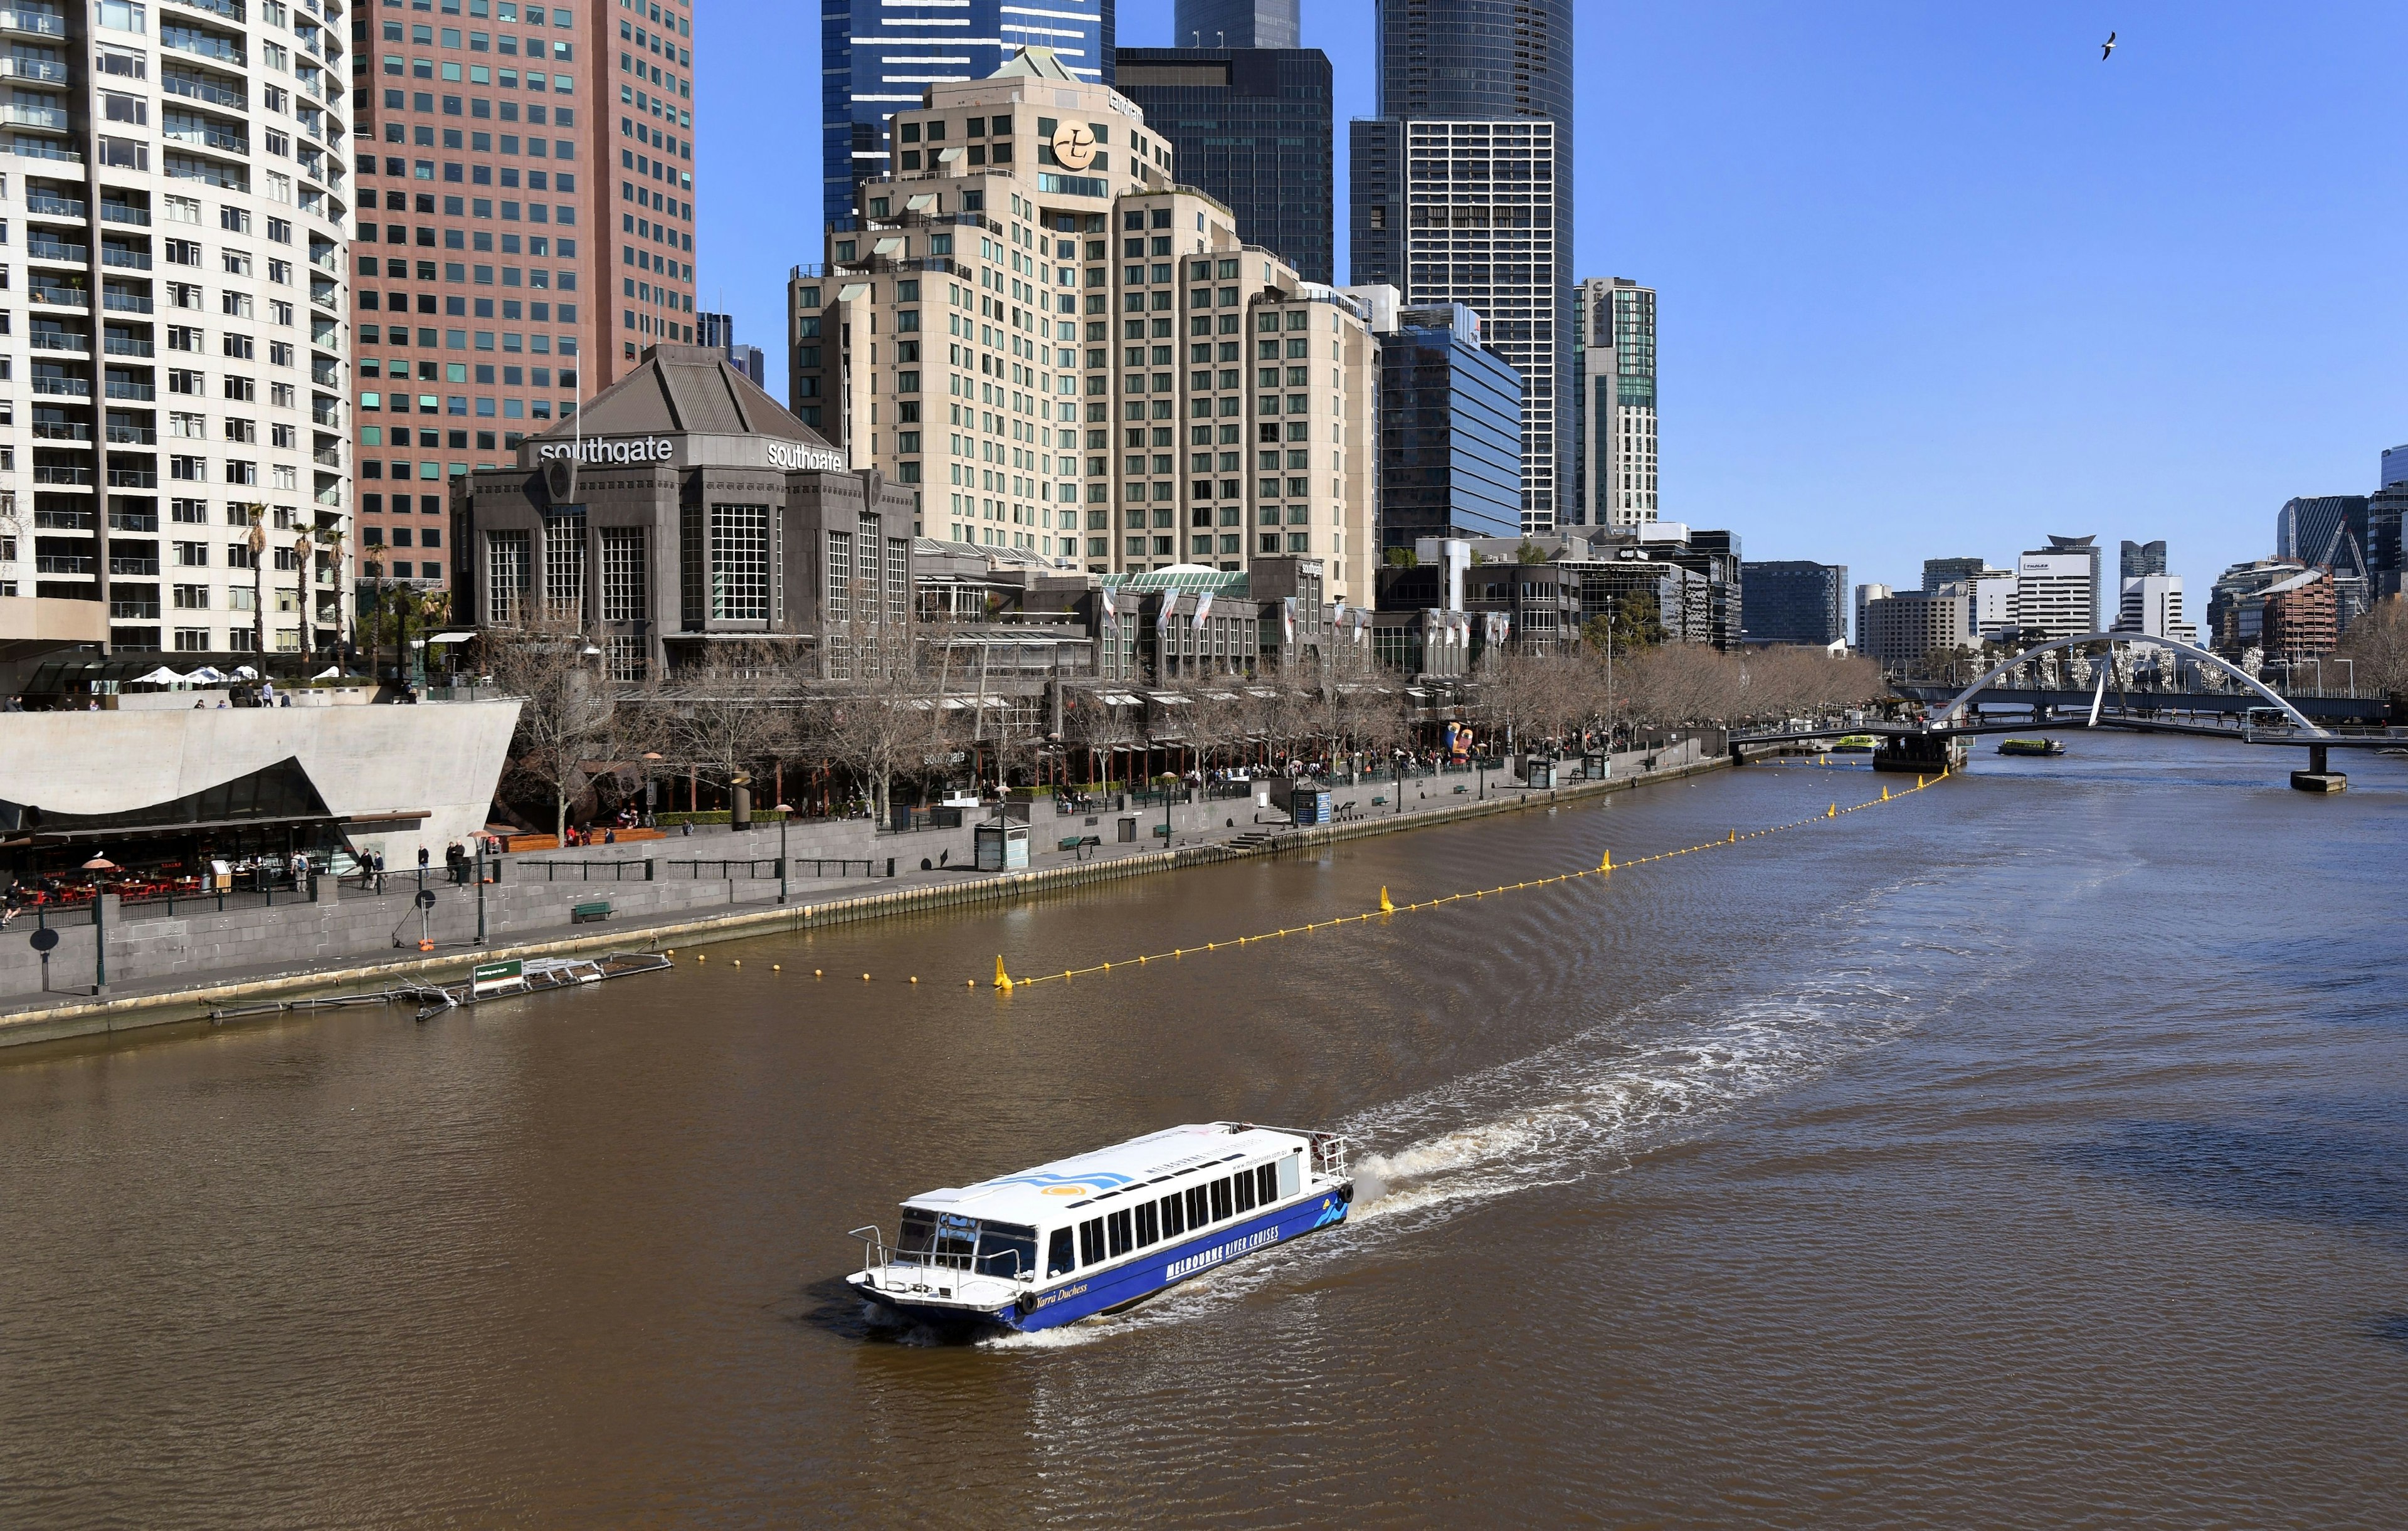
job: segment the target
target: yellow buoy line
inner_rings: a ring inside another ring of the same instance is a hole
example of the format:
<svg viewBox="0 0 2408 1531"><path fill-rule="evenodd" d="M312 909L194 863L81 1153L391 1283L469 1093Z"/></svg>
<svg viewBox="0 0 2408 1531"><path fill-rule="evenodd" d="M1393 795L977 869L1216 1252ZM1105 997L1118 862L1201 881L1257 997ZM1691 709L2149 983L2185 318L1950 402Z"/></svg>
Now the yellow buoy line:
<svg viewBox="0 0 2408 1531"><path fill-rule="evenodd" d="M1614 864L1609 849L1595 866L1541 879L1468 891L1402 905L1393 902L1385 886L1380 888L1378 909L1283 929L1052 973L1017 977L1009 974L1003 956L997 955L992 987L1006 994L1029 985L1074 979L1229 950L1398 914L1434 909L1468 899L1573 882L1591 878L1610 877L1614 871L1662 862L1828 821L1918 792L1948 774L1944 767L1939 778L1918 777L1914 787L1893 794L1885 785L1880 797L1843 808L1833 802L1822 815L1742 833L1733 828L1724 837ZM975 987L975 980L966 981L966 987Z"/></svg>

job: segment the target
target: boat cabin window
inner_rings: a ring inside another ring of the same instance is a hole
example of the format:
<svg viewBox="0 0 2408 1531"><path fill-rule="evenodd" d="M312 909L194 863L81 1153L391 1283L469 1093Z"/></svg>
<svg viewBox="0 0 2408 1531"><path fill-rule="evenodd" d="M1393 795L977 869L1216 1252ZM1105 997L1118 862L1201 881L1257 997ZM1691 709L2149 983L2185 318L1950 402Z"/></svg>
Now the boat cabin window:
<svg viewBox="0 0 2408 1531"><path fill-rule="evenodd" d="M1230 1179L1223 1178L1210 1183L1211 1220L1217 1222L1228 1219L1234 1215Z"/></svg>
<svg viewBox="0 0 2408 1531"><path fill-rule="evenodd" d="M1179 1192L1174 1192L1161 1198L1159 1208L1161 1228L1165 1238L1174 1238L1182 1234L1186 1228L1184 1195Z"/></svg>
<svg viewBox="0 0 2408 1531"><path fill-rule="evenodd" d="M985 1222L979 1226L975 1266L980 1273L1010 1279L1031 1273L1036 1269L1036 1232L1031 1226Z"/></svg>
<svg viewBox="0 0 2408 1531"><path fill-rule="evenodd" d="M930 1252L935 1240L936 1214L930 1211L906 1209L903 1213L896 1252L908 1254L924 1254Z"/></svg>
<svg viewBox="0 0 2408 1531"><path fill-rule="evenodd" d="M1240 1213L1251 1211L1255 1205L1255 1176L1252 1170L1239 1170L1232 1179L1236 1212Z"/></svg>
<svg viewBox="0 0 2408 1531"><path fill-rule="evenodd" d="M1094 1218L1078 1225L1080 1265L1084 1266L1096 1264L1104 1259L1104 1235L1105 1223L1103 1218Z"/></svg>
<svg viewBox="0 0 2408 1531"><path fill-rule="evenodd" d="M1301 1161L1300 1153L1291 1152L1277 1162L1277 1187L1279 1195L1283 1198L1295 1196L1300 1189Z"/></svg>
<svg viewBox="0 0 2408 1531"><path fill-rule="evenodd" d="M1275 1166L1267 1164L1256 1168L1254 1173L1256 1180L1257 1198L1258 1204L1270 1204L1279 1198L1278 1173Z"/></svg>
<svg viewBox="0 0 2408 1531"><path fill-rule="evenodd" d="M1073 1230L1066 1227L1054 1230L1050 1234L1045 1273L1049 1277L1064 1275L1075 1269L1075 1261L1073 1253Z"/></svg>
<svg viewBox="0 0 2408 1531"><path fill-rule="evenodd" d="M1146 1247L1156 1243L1160 1237L1156 1205L1149 1201L1136 1208L1136 1236L1139 1248Z"/></svg>
<svg viewBox="0 0 2408 1531"><path fill-rule="evenodd" d="M941 1211L937 1217L933 1252L939 1259L953 1259L967 1262L974 1252L978 1229L977 1220Z"/></svg>
<svg viewBox="0 0 2408 1531"><path fill-rule="evenodd" d="M1208 1205L1209 1186L1200 1183L1188 1188L1185 1193L1187 1214L1187 1226L1191 1229L1200 1229L1212 1220Z"/></svg>
<svg viewBox="0 0 2408 1531"><path fill-rule="evenodd" d="M1109 1254L1113 1257L1127 1253L1132 1248L1132 1210L1125 1209L1109 1214L1106 1220L1109 1240Z"/></svg>

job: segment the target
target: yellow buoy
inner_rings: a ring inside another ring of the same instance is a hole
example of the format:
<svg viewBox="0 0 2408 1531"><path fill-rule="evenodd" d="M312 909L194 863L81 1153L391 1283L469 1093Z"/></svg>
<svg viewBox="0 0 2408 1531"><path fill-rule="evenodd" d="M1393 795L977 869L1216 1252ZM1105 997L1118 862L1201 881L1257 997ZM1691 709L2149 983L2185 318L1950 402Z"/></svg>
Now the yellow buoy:
<svg viewBox="0 0 2408 1531"><path fill-rule="evenodd" d="M674 957L674 949L666 949L664 953L666 956Z"/></svg>
<svg viewBox="0 0 2408 1531"><path fill-rule="evenodd" d="M866 972L861 975L862 980L866 982L870 981L871 975Z"/></svg>
<svg viewBox="0 0 2408 1531"><path fill-rule="evenodd" d="M1883 790L1882 800L1884 802L1891 801L1889 790L1885 786Z"/></svg>
<svg viewBox="0 0 2408 1531"><path fill-rule="evenodd" d="M915 975L911 975L909 980L910 984L915 985L920 981Z"/></svg>
<svg viewBox="0 0 2408 1531"><path fill-rule="evenodd" d="M1827 818L1836 818L1837 811L1836 803L1833 803L1827 813Z"/></svg>
<svg viewBox="0 0 2408 1531"><path fill-rule="evenodd" d="M741 964L740 959L732 959L732 966L740 967Z"/></svg>
<svg viewBox="0 0 2408 1531"><path fill-rule="evenodd" d="M813 968L813 974L815 979L824 977L824 970L817 968Z"/></svg>
<svg viewBox="0 0 2408 1531"><path fill-rule="evenodd" d="M1380 891L1380 912L1384 913L1393 913L1395 909L1386 887L1383 885Z"/></svg>
<svg viewBox="0 0 2408 1531"><path fill-rule="evenodd" d="M1015 985L1006 970L1004 960L999 954L996 961L994 987L1009 994Z"/></svg>
<svg viewBox="0 0 2408 1531"><path fill-rule="evenodd" d="M1610 849L1603 852L1598 869L1602 872L1610 873L1612 868Z"/></svg>
<svg viewBox="0 0 2408 1531"><path fill-rule="evenodd" d="M696 960L699 963L707 960L707 953L697 953Z"/></svg>
<svg viewBox="0 0 2408 1531"><path fill-rule="evenodd" d="M772 972L782 972L781 965L773 964L772 968Z"/></svg>

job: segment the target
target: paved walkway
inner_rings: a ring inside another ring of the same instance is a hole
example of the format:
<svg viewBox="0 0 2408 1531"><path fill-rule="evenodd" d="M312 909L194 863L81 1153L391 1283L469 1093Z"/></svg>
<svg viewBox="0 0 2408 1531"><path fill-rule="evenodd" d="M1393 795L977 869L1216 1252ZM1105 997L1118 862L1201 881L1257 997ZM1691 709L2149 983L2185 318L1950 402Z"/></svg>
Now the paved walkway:
<svg viewBox="0 0 2408 1531"><path fill-rule="evenodd" d="M914 864L893 878L796 880L780 905L774 880L738 883L731 903L587 926L521 933L480 946L471 941L439 943L433 953L396 951L388 958L272 963L111 986L105 997L68 989L0 1002L0 1046L204 1019L209 1011L320 989L368 993L402 983L459 975L463 962L585 950L637 949L674 939L694 943L739 937L781 915L804 923L804 911L831 905L830 913L876 915L846 908L866 899L925 908L924 900L902 896L942 888L973 889L1000 876L957 866L923 871ZM1215 847L1276 850L1279 843L1345 837L1517 805L1531 793L1491 773L1486 783L1452 775L1406 779L1399 795L1393 781L1333 788L1333 805L1356 804L1358 815L1323 831L1297 830L1257 808L1249 797L1215 805L1221 823L1173 836L1170 850L1188 853ZM1111 831L1116 813L1098 813L1098 826L1087 827L1084 815L1039 817L1032 822L1030 873L1061 873L1147 858L1170 870L1158 836L1140 844L1111 843L1072 853L1056 849L1061 837ZM722 831L590 850L609 857L646 854L674 860L748 852ZM1676 778L1721 764L1715 758L1674 764L1666 751L1665 768L1652 774L1636 769L1642 757L1616 758L1615 787ZM383 899L397 922L408 912L417 880L390 876ZM577 851L527 852L509 860L551 861ZM348 884L340 894L347 905L363 897Z"/></svg>

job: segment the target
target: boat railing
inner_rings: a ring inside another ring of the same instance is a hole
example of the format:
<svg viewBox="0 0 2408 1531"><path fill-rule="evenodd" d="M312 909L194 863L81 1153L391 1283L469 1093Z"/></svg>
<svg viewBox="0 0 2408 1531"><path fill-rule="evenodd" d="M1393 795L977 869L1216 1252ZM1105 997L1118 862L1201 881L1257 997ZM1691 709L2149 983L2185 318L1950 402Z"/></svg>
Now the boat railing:
<svg viewBox="0 0 2408 1531"><path fill-rule="evenodd" d="M1022 1269L1018 1251L954 1254L935 1250L907 1251L887 1248L879 1225L868 1225L850 1231L847 1237L862 1242L864 1249L864 1276L882 1275L899 1268L950 1273L956 1287L965 1278L981 1277L1008 1281L1016 1284L1034 1281L1034 1269ZM982 1267L981 1262L999 1259L1003 1253L1010 1253L1012 1265L1009 1272Z"/></svg>
<svg viewBox="0 0 2408 1531"><path fill-rule="evenodd" d="M1291 1134L1308 1139L1312 1172L1335 1179L1344 1179L1348 1173L1348 1160L1354 1149L1353 1139L1345 1135L1319 1129L1266 1126L1259 1123L1238 1123L1240 1129L1257 1127L1263 1130Z"/></svg>

